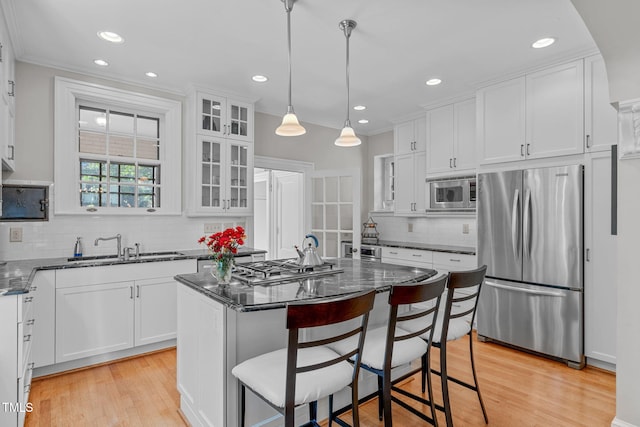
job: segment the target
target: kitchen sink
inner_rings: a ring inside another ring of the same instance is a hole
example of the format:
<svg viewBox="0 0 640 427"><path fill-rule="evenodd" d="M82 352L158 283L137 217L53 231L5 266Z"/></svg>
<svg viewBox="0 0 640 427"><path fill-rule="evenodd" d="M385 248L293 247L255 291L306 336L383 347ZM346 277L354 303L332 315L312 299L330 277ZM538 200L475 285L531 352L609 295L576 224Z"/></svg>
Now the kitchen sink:
<svg viewBox="0 0 640 427"><path fill-rule="evenodd" d="M138 260L144 260L163 259L175 257L184 256L181 252L171 251L165 251L163 252L154 252L142 253L137 257L134 255L130 256L128 260L126 260L121 257L117 257L113 255L87 256L83 257L72 257L67 259L68 262L72 264L96 264L120 262L132 262Z"/></svg>

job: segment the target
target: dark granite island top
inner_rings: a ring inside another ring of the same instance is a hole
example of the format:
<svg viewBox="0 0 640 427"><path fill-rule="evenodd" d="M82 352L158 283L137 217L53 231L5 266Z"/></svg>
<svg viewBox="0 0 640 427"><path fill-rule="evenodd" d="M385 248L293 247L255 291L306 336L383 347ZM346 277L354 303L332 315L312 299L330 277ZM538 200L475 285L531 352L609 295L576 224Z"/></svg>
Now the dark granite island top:
<svg viewBox="0 0 640 427"><path fill-rule="evenodd" d="M329 260L342 272L331 275L276 284L251 286L235 281L225 286L219 286L215 278L208 272L174 276L177 281L219 302L236 311L246 312L282 308L289 302L298 300L331 297L365 290L374 289L378 292L388 291L392 285L402 283L416 283L430 278L438 274L436 270L402 266L370 261L341 258Z"/></svg>

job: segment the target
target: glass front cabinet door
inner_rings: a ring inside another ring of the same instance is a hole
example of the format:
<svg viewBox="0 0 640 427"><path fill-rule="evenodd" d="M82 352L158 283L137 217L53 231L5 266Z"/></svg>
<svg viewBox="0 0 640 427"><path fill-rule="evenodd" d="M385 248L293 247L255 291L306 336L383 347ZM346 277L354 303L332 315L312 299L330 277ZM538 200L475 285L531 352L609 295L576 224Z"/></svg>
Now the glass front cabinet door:
<svg viewBox="0 0 640 427"><path fill-rule="evenodd" d="M253 149L253 144L219 138L214 138L198 136L199 164L197 170L197 181L199 185L199 210L203 212L222 213L250 214L252 209Z"/></svg>
<svg viewBox="0 0 640 427"><path fill-rule="evenodd" d="M249 142L253 142L253 115L254 117L253 105L249 103L239 102L226 98L199 92L197 101L198 109L198 133L208 135L234 139Z"/></svg>

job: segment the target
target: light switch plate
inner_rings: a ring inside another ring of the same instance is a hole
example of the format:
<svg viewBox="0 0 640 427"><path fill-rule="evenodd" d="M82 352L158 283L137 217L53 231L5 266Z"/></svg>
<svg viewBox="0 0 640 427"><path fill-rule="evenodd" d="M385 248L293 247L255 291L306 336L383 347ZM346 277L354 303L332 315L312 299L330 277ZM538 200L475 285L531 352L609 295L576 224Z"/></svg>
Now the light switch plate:
<svg viewBox="0 0 640 427"><path fill-rule="evenodd" d="M465 234L469 234L469 224L463 224L462 227L462 233Z"/></svg>
<svg viewBox="0 0 640 427"><path fill-rule="evenodd" d="M222 231L222 227L220 223L205 223L204 226L204 233L214 233Z"/></svg>

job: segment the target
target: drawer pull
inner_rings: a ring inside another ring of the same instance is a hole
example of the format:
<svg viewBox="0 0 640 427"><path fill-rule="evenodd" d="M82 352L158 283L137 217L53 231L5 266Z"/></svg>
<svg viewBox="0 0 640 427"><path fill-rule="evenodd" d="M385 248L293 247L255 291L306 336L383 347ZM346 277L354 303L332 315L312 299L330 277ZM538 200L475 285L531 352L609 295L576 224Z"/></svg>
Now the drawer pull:
<svg viewBox="0 0 640 427"><path fill-rule="evenodd" d="M27 323L24 323L28 326L30 326L34 325L35 321L35 319L31 319L25 322Z"/></svg>
<svg viewBox="0 0 640 427"><path fill-rule="evenodd" d="M24 338L24 342L27 342L31 340L31 334L27 334L29 335L25 335Z"/></svg>
<svg viewBox="0 0 640 427"><path fill-rule="evenodd" d="M35 362L30 362L28 365L28 369L31 370L33 370L35 367Z"/></svg>
<svg viewBox="0 0 640 427"><path fill-rule="evenodd" d="M25 305L27 303L28 303L32 302L33 298L34 297L25 297L24 300Z"/></svg>
<svg viewBox="0 0 640 427"><path fill-rule="evenodd" d="M413 257L422 257L422 254L412 254Z"/></svg>
<svg viewBox="0 0 640 427"><path fill-rule="evenodd" d="M458 259L449 259L449 261L454 262L459 262L462 260Z"/></svg>
<svg viewBox="0 0 640 427"><path fill-rule="evenodd" d="M399 253L391 251L388 253L395 255L397 255Z"/></svg>
<svg viewBox="0 0 640 427"><path fill-rule="evenodd" d="M29 289L30 292L34 292L37 291L37 286L31 286Z"/></svg>

